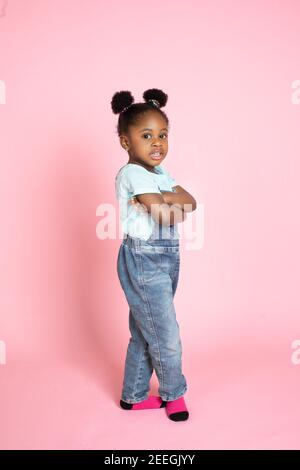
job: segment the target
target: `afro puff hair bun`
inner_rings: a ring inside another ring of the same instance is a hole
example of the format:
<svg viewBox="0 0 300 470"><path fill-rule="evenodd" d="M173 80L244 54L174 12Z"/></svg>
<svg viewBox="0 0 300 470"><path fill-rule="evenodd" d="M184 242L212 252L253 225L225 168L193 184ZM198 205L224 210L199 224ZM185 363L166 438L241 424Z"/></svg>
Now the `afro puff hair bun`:
<svg viewBox="0 0 300 470"><path fill-rule="evenodd" d="M119 91L114 94L112 98L111 104L112 110L114 114L118 114L122 112L123 110L124 109L134 103L134 98L130 91Z"/></svg>
<svg viewBox="0 0 300 470"><path fill-rule="evenodd" d="M162 90L154 88L146 90L143 94L143 97L146 102L147 102L150 100L155 100L159 103L159 107L164 107L166 104L168 99L168 95L163 92Z"/></svg>

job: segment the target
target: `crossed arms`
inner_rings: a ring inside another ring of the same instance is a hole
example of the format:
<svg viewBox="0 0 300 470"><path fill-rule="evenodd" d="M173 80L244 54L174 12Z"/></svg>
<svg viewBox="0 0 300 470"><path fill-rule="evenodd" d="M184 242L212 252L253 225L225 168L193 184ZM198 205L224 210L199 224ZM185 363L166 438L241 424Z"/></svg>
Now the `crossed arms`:
<svg viewBox="0 0 300 470"><path fill-rule="evenodd" d="M149 193L137 195L132 198L132 203L136 203L138 201L143 207L143 209L148 211L153 219L158 223L165 226L173 225L186 220L186 213L194 211L197 205L196 201L193 196L180 186L178 185L172 188L176 192L165 191L160 194L156 193Z"/></svg>

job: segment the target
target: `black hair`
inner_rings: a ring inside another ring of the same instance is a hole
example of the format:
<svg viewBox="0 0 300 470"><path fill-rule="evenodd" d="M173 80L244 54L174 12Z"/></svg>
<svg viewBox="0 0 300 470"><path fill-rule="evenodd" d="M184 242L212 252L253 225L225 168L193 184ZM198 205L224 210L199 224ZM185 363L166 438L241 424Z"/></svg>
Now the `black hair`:
<svg viewBox="0 0 300 470"><path fill-rule="evenodd" d="M112 98L111 103L112 110L114 114L119 114L117 129L118 135L126 134L130 125L136 125L142 114L147 113L145 112L155 110L159 112L166 121L168 127L169 123L169 120L166 114L160 108L165 106L169 96L159 89L154 88L146 90L143 94L144 102L134 103L134 98L130 91L120 91L115 93Z"/></svg>

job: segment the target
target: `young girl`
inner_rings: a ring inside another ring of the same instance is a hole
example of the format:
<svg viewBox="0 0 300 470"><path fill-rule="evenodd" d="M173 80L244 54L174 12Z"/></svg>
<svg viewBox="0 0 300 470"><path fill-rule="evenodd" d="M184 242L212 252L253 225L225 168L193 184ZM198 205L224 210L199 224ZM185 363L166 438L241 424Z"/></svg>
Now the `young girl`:
<svg viewBox="0 0 300 470"><path fill-rule="evenodd" d="M117 264L118 276L129 306L129 326L131 337L128 344L120 406L127 410L166 408L167 416L174 421L188 420L189 413L183 396L187 390L186 379L182 372L182 347L173 300L178 282L180 259L179 237L177 224L186 220L186 213L196 209L196 200L174 180L161 164L166 157L168 150L168 139L169 121L165 113L160 109L166 105L168 96L162 91L157 89L149 89L143 93L144 102L136 104L130 91L115 92L111 102L113 112L119 115L117 130L121 146L128 152L129 160L118 172L115 179L116 196L119 202L123 240L119 250ZM158 396L148 396L153 367L159 382Z"/></svg>

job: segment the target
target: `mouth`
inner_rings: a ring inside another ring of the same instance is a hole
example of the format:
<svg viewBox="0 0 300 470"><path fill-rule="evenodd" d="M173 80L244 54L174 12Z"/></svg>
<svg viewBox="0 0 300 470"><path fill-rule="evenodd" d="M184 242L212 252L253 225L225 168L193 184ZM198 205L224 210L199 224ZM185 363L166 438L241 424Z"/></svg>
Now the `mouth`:
<svg viewBox="0 0 300 470"><path fill-rule="evenodd" d="M159 151L153 151L155 152L151 152L150 155L153 160L160 160L163 156L163 152Z"/></svg>

